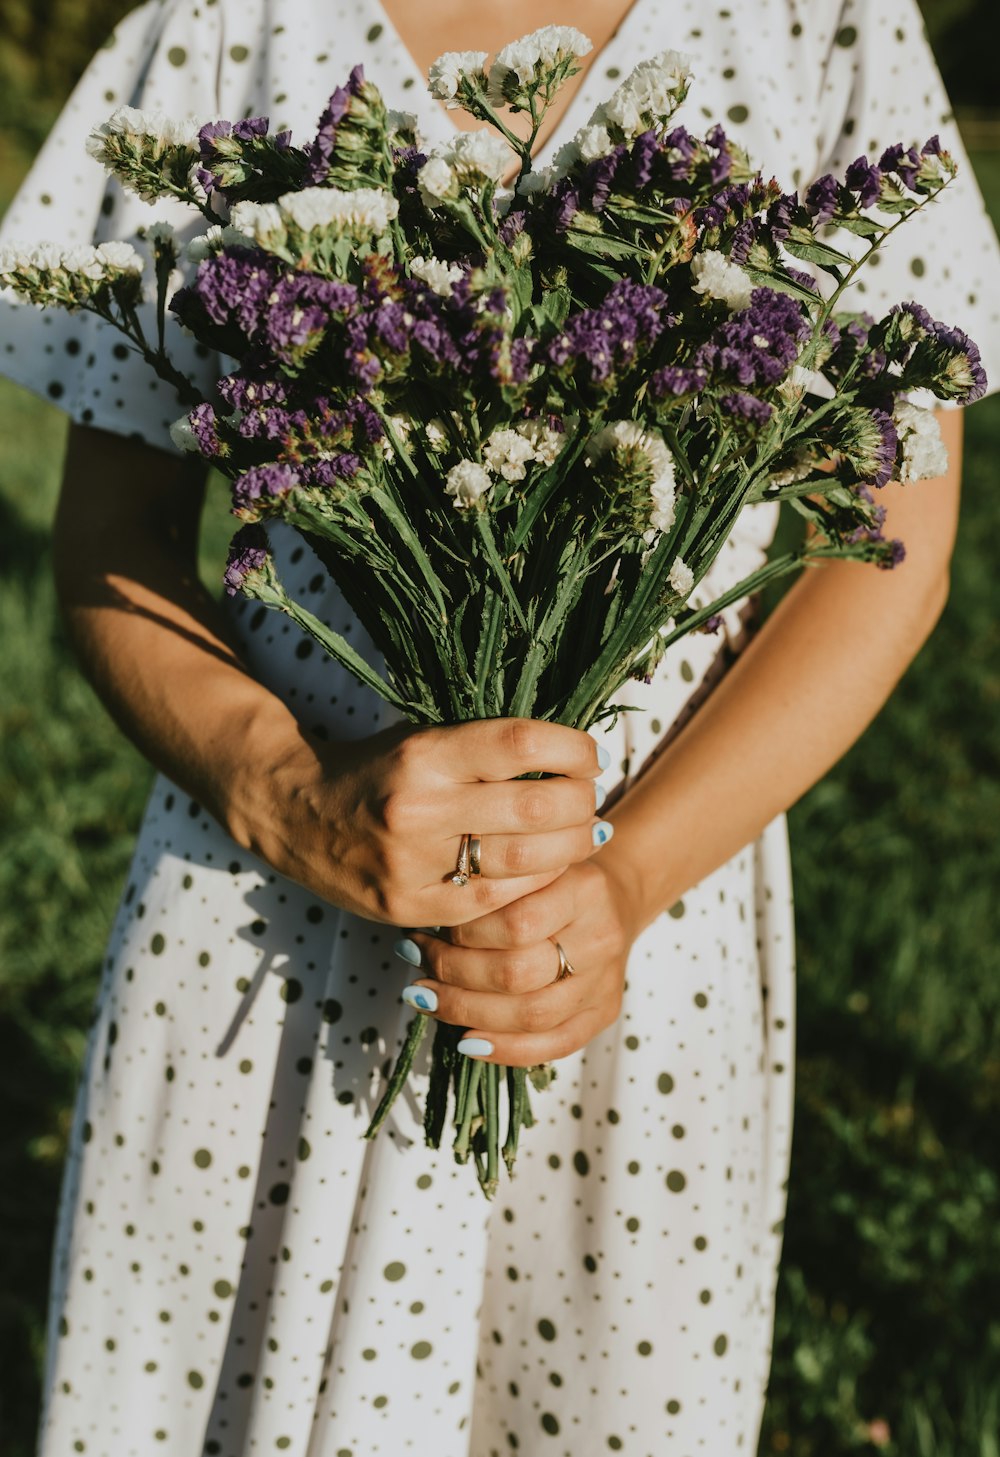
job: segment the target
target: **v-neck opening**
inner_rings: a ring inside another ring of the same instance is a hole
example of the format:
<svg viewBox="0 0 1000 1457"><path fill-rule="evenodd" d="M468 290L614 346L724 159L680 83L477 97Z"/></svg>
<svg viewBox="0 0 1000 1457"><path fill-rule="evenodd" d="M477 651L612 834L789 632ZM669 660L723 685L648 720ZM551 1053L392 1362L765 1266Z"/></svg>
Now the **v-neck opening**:
<svg viewBox="0 0 1000 1457"><path fill-rule="evenodd" d="M585 104L590 112L601 97L595 98L592 89L598 78L598 67L602 69L607 82L607 68L647 0L633 0L615 30L594 55L580 84L549 134L533 154L533 167L544 165L546 156L554 146L561 145L564 131L572 121L574 130L579 128L573 117ZM441 117L435 127L459 137L471 129L460 127L451 121L447 108L427 91L427 78L381 0L366 0L369 10L396 48L410 76L428 97ZM423 117L417 117L420 130L426 130ZM516 172L513 178L502 185L509 188L516 179ZM486 123L482 124L491 131L496 131Z"/></svg>

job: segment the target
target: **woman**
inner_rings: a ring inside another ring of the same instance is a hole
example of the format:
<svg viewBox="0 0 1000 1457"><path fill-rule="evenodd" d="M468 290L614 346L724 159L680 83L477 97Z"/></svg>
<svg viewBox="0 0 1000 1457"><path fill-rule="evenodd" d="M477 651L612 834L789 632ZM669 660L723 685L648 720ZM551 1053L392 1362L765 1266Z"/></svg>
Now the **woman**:
<svg viewBox="0 0 1000 1457"><path fill-rule="evenodd" d="M95 321L7 309L5 371L56 400L73 417L54 545L61 602L84 668L122 727L159 770L110 944L77 1110L56 1241L42 1455L93 1454L420 1454L753 1452L767 1375L790 1131L794 963L783 811L859 736L931 629L945 601L960 479L961 413L942 416L952 460L946 478L917 489L885 488L889 530L907 541L906 568L890 575L840 562L809 573L748 642L746 609L727 611L723 640L698 635L668 655L653 685L632 685L629 713L605 736L510 720L416 733L387 722L384 708L287 625L245 601L221 606L197 584L194 554L203 478L168 442L177 401ZM669 44L693 54L691 116L719 117L770 171L801 184L865 151L939 130L964 167L945 203L898 234L858 302L879 309L910 294L975 335L989 365L1000 362L1000 326L977 299L1000 298L1000 259L911 0L850 3L760 0L706 14L688 0L477 7L361 0L339 11L304 0L170 0L133 11L90 65L9 212L6 236L125 237L152 213L105 182L82 150L83 134L119 103L208 118L266 112L304 137L347 67L362 60L392 105L414 109L432 139L469 120L443 110L421 90L426 66L443 49L492 49L541 22L573 23L594 37L594 53L548 117L542 160L637 59ZM511 1065L558 1059L558 1075L492 1208L467 1170L423 1146L418 1099L406 1098L374 1144L361 1138L418 994L435 1016L469 1029L471 1054ZM284 580L343 632L360 632L292 532L276 527L272 539ZM712 572L718 592L759 563L775 526L771 511L755 507ZM482 833L484 879L459 890L448 881L463 830ZM208 386L219 366L174 329L173 353ZM594 779L604 764L609 809L595 824ZM556 984L558 938L577 973ZM561 775L539 784L510 782L531 767Z"/></svg>

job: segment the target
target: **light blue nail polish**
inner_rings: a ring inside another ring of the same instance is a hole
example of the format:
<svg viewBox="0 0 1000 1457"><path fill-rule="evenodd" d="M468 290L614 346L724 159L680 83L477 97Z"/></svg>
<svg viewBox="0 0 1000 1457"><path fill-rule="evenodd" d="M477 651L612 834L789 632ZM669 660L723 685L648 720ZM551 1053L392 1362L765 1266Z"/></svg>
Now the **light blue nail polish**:
<svg viewBox="0 0 1000 1457"><path fill-rule="evenodd" d="M494 1051L493 1044L485 1039L473 1037L465 1037L457 1045L457 1050L467 1056L488 1056Z"/></svg>
<svg viewBox="0 0 1000 1457"><path fill-rule="evenodd" d="M611 763L611 756L609 751L603 746L598 745L597 748L597 758L601 771L607 770Z"/></svg>
<svg viewBox="0 0 1000 1457"><path fill-rule="evenodd" d="M595 791L596 803L595 808L599 810L607 799L607 792L603 785L595 781L594 787Z"/></svg>
<svg viewBox="0 0 1000 1457"><path fill-rule="evenodd" d="M422 965L422 954L418 945L412 940L408 938L402 938L395 943L393 949L397 956L410 964L418 967Z"/></svg>
<svg viewBox="0 0 1000 1457"><path fill-rule="evenodd" d="M608 842L612 837L614 833L614 825L610 822L601 820L596 823L593 828L593 841L596 846L601 846Z"/></svg>
<svg viewBox="0 0 1000 1457"><path fill-rule="evenodd" d="M409 985L402 990L401 995L402 1000L409 1005L423 1011L435 1012L438 1005L438 996L432 988Z"/></svg>

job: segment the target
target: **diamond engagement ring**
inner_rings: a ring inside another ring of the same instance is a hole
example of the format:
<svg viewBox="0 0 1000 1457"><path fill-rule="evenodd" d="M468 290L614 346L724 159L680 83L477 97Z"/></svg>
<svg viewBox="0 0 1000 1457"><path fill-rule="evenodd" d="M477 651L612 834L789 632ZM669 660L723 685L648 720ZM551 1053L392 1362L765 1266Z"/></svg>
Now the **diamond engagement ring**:
<svg viewBox="0 0 1000 1457"><path fill-rule="evenodd" d="M458 886L465 886L470 879L481 877L480 857L481 851L481 837L466 832L462 837L455 871L451 877L452 882Z"/></svg>

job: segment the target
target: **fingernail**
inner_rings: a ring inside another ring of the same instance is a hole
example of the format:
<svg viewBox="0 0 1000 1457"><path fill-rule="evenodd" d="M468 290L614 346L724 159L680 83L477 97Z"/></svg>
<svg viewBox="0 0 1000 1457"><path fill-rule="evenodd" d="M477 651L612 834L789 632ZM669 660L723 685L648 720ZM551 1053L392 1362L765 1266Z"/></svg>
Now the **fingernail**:
<svg viewBox="0 0 1000 1457"><path fill-rule="evenodd" d="M438 997L434 990L430 988L412 985L408 985L401 991L401 997L404 1002L420 1010L434 1012L438 1006Z"/></svg>
<svg viewBox="0 0 1000 1457"><path fill-rule="evenodd" d="M610 752L603 746L597 745L597 758L601 771L607 770L611 763L611 757Z"/></svg>
<svg viewBox="0 0 1000 1457"><path fill-rule="evenodd" d="M614 833L614 825L610 822L601 820L596 823L593 828L593 841L596 846L600 846L608 842L612 837Z"/></svg>
<svg viewBox="0 0 1000 1457"><path fill-rule="evenodd" d="M606 800L607 796L607 792L603 785L595 781L594 785L595 789L596 803L595 808L600 809Z"/></svg>
<svg viewBox="0 0 1000 1457"><path fill-rule="evenodd" d="M488 1056L494 1051L493 1044L485 1039L472 1037L473 1038L463 1038L457 1045L457 1050L467 1056Z"/></svg>
<svg viewBox="0 0 1000 1457"><path fill-rule="evenodd" d="M392 949L397 956L410 964L418 967L422 965L422 954L420 948L412 939L406 938L397 941Z"/></svg>

